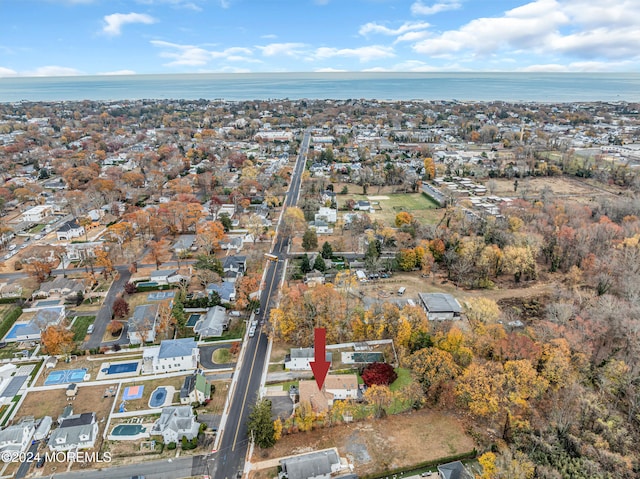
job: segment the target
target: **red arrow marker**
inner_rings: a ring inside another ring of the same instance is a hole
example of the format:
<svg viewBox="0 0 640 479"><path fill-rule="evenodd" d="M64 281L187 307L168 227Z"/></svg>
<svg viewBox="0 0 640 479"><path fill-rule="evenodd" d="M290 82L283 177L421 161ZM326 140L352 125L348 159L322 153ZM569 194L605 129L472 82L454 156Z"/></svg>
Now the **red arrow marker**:
<svg viewBox="0 0 640 479"><path fill-rule="evenodd" d="M309 362L311 367L319 390L322 390L331 363L326 360L326 332L325 328L314 328L314 361Z"/></svg>

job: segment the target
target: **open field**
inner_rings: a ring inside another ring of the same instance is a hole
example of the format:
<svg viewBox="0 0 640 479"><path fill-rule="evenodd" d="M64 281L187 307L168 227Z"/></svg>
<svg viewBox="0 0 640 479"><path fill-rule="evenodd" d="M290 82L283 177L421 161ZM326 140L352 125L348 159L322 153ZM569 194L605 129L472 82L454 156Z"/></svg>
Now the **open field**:
<svg viewBox="0 0 640 479"><path fill-rule="evenodd" d="M407 193L405 194L374 194L364 195L358 194L338 195L338 202L339 207L343 206L347 200L352 199L357 202L361 200L372 201L375 212L370 214L371 220L379 220L388 226L395 227L395 218L397 214L403 211L410 212L420 223L435 224L441 219L444 210L439 209L435 203L423 194L419 193ZM344 214L342 210L340 214Z"/></svg>
<svg viewBox="0 0 640 479"><path fill-rule="evenodd" d="M271 450L261 450L256 448L252 461L258 462L267 459L309 452L336 446L340 455L348 457L355 467L354 473L360 476L377 472L383 473L386 468L408 467L426 461L471 451L474 447L473 440L465 433L461 422L455 417L442 412L425 409L380 419L342 425L306 433L299 433L282 437Z"/></svg>
<svg viewBox="0 0 640 479"><path fill-rule="evenodd" d="M71 404L73 407L74 414L90 412L95 412L97 420L100 421L108 416L113 402L113 398L103 398L105 386L91 386L83 387L79 387L76 399L72 401L67 401L66 392L65 388L59 389L54 389L46 391L39 391L29 392L15 417L17 419L27 416L32 416L36 418L40 418L47 415L52 417L54 420L60 415L67 404Z"/></svg>
<svg viewBox="0 0 640 479"><path fill-rule="evenodd" d="M527 177L529 178L518 179L518 189L514 193L514 179L494 179L497 186L493 194L498 196L513 197L521 197L524 195L529 199L537 197L546 188L556 195L567 197L581 198L585 200L591 200L598 196L615 194L609 186L605 191L602 186L592 185L585 181L579 179L568 177ZM486 187L488 182L484 182Z"/></svg>

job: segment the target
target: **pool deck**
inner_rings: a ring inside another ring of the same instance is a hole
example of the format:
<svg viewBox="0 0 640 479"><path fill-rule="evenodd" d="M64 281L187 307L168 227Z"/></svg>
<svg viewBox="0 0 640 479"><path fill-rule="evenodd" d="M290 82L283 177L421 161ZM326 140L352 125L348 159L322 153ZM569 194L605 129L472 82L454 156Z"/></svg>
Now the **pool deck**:
<svg viewBox="0 0 640 479"><path fill-rule="evenodd" d="M139 433L134 435L114 435L110 433L107 437L108 440L117 441L136 441L142 439L146 439L150 437L149 432L153 425L153 423L148 424L141 424L141 426L145 427L145 431Z"/></svg>

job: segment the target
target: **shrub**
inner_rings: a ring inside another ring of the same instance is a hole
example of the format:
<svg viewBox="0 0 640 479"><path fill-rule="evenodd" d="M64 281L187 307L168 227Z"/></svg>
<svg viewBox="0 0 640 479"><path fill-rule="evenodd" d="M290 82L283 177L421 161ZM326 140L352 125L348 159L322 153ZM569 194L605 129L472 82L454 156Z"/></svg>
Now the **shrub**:
<svg viewBox="0 0 640 479"><path fill-rule="evenodd" d="M112 320L107 326L107 331L111 333L112 336L117 337L121 332L123 328L123 324L119 321L115 320Z"/></svg>
<svg viewBox="0 0 640 479"><path fill-rule="evenodd" d="M125 293L129 294L129 295L133 294L137 292L137 288L136 284L129 282L128 282L124 285L124 289Z"/></svg>
<svg viewBox="0 0 640 479"><path fill-rule="evenodd" d="M167 450L175 450L177 446L176 442L171 442L166 445Z"/></svg>
<svg viewBox="0 0 640 479"><path fill-rule="evenodd" d="M367 386L378 385L388 385L394 382L397 378L397 374L392 366L386 363L381 363L375 362L365 367L362 374L362 379Z"/></svg>

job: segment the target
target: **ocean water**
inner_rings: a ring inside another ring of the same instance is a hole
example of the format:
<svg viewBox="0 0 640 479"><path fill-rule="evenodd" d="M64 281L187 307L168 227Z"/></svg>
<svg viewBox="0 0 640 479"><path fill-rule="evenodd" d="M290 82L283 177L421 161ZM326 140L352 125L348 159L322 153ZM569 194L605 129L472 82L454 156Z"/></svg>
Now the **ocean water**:
<svg viewBox="0 0 640 479"><path fill-rule="evenodd" d="M41 101L164 99L220 99L232 101L243 100L296 99L458 100L470 101L579 102L604 101L640 102L640 73L254 73L250 74L179 74L107 76L0 78L0 102Z"/></svg>

